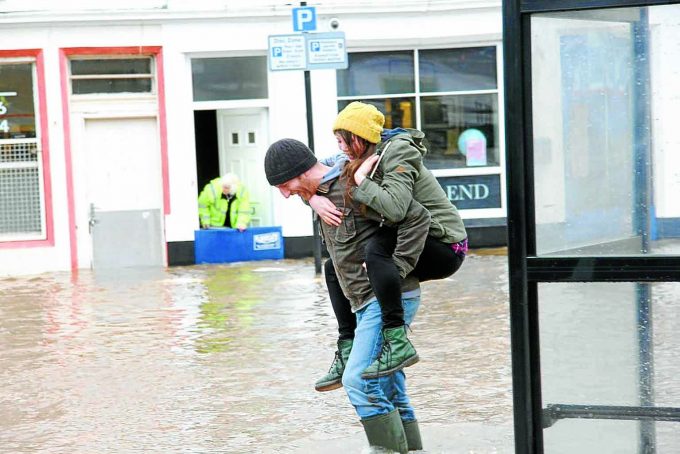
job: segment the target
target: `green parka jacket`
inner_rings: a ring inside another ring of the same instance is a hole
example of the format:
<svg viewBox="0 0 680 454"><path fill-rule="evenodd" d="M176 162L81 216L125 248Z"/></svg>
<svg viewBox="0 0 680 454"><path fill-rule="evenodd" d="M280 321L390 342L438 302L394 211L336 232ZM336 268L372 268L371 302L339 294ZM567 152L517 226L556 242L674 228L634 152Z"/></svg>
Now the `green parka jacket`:
<svg viewBox="0 0 680 454"><path fill-rule="evenodd" d="M369 208L354 201L346 202L344 181L340 176L320 184L317 194L326 196L343 214L341 224L337 227L320 222L323 239L336 270L337 277L343 292L350 302L353 313L364 307L374 296L366 271L363 266L365 259L365 249L367 241L380 229L381 216ZM407 206L406 214L400 226L393 258L398 268L407 270L402 276L409 273L415 265L422 251L427 236L430 219L428 212L418 202ZM418 279L408 275L402 282L402 292L419 289Z"/></svg>
<svg viewBox="0 0 680 454"><path fill-rule="evenodd" d="M372 177L368 177L352 191L354 200L365 204L383 215L387 220L398 224L405 216L411 199L415 199L429 211L431 218L429 235L445 243L454 243L464 240L467 236L463 222L457 209L449 200L441 186L429 170L422 164L423 156L427 151L422 142L425 134L420 131L410 129L397 134L378 144L375 151L382 156Z"/></svg>

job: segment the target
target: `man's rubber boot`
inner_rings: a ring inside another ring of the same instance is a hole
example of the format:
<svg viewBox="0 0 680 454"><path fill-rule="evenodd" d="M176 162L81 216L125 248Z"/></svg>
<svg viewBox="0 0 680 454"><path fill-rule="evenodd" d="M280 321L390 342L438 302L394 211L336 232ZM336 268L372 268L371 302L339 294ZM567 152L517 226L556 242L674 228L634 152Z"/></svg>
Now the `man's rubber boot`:
<svg viewBox="0 0 680 454"><path fill-rule="evenodd" d="M361 377L365 379L375 378L388 375L396 371L414 364L419 360L418 354L406 335L406 325L393 328L387 328L383 329L383 343L381 353L377 359L363 371Z"/></svg>
<svg viewBox="0 0 680 454"><path fill-rule="evenodd" d="M335 353L335 357L331 365L327 374L315 383L315 389L320 392L329 391L342 387L342 376L353 345L353 339L338 340L338 349Z"/></svg>
<svg viewBox="0 0 680 454"><path fill-rule="evenodd" d="M423 450L422 443L419 427L416 419L411 421L402 421L407 441L408 449L410 451Z"/></svg>
<svg viewBox="0 0 680 454"><path fill-rule="evenodd" d="M375 446L385 448L403 454L408 453L408 447L404 428L398 410L395 409L389 413L361 420L370 446Z"/></svg>

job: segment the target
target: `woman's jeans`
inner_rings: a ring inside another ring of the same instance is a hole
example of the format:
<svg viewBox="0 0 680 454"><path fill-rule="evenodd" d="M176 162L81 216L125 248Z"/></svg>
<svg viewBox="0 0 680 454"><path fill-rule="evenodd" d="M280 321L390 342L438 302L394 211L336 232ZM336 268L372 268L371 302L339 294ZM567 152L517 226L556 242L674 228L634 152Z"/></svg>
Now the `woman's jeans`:
<svg viewBox="0 0 680 454"><path fill-rule="evenodd" d="M384 377L369 379L362 379L361 374L379 355L382 345L382 315L379 303L375 299L366 306L356 313L357 324L352 349L343 375L342 382L346 392L359 417L363 419L387 413L397 408L403 421L415 420L415 415L406 391L405 375L402 369ZM420 296L402 299L405 323L411 325L420 303Z"/></svg>

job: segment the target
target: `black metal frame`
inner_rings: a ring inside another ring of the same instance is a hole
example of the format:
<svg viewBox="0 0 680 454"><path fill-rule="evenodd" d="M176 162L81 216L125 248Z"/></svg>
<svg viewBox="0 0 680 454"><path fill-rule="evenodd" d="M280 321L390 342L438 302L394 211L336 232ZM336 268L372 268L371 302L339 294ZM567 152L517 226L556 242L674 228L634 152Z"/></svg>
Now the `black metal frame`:
<svg viewBox="0 0 680 454"><path fill-rule="evenodd" d="M546 428L551 426L560 419L569 418L594 419L616 419L660 421L671 421L675 422L680 421L680 409L672 407L626 406L580 405L552 404L554 405L547 405L547 409L543 411L543 427Z"/></svg>
<svg viewBox="0 0 680 454"><path fill-rule="evenodd" d="M553 405L543 410L541 394L538 312L538 282L639 282L640 300L648 290L645 282L680 281L680 257L628 256L607 257L591 256L570 256L536 257L533 170L530 18L533 13L675 4L680 1L640 0L636 1L596 0L503 0L504 90L505 94L508 204L508 245L511 341L515 440L515 449L518 454L543 454L543 428L562 418L602 418L680 421L679 409L643 406L639 407ZM651 354L643 344L650 339L646 339L641 342L641 358Z"/></svg>

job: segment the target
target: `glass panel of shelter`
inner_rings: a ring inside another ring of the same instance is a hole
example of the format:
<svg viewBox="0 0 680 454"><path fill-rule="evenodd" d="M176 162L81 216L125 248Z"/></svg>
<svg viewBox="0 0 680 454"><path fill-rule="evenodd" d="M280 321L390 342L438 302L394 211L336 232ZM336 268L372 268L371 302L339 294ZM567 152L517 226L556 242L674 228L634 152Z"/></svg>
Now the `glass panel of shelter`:
<svg viewBox="0 0 680 454"><path fill-rule="evenodd" d="M680 129L675 126L680 88L677 63L680 59L680 5L533 14L531 20L533 163L536 257L631 257L631 266L637 257L677 255L680 250L680 207L674 194L680 193L680 153ZM544 439L545 452L671 452L680 445L680 389L676 359L680 350L680 319L676 317L680 283L618 282L538 283L538 304Z"/></svg>
<svg viewBox="0 0 680 454"><path fill-rule="evenodd" d="M680 251L680 206L675 196L680 192L680 157L676 151L680 143L679 129L674 125L677 112L669 103L680 96L677 67L668 62L680 57L676 39L674 48L661 38L675 31L671 21L678 19L678 7L633 8L532 16L532 50L533 134L536 229L536 255L589 255L676 254ZM647 51L650 42L656 44Z"/></svg>
<svg viewBox="0 0 680 454"><path fill-rule="evenodd" d="M542 396L545 408L543 418L545 452L585 453L622 452L636 452L641 436L639 425L644 420L644 436L651 437L658 453L673 452L674 447L680 446L680 431L673 424L654 425L647 418L657 417L660 422L680 417L680 383L677 378L680 373L678 332L680 316L676 303L680 297L680 283L630 283L592 282L588 283L543 283L538 286Z"/></svg>

